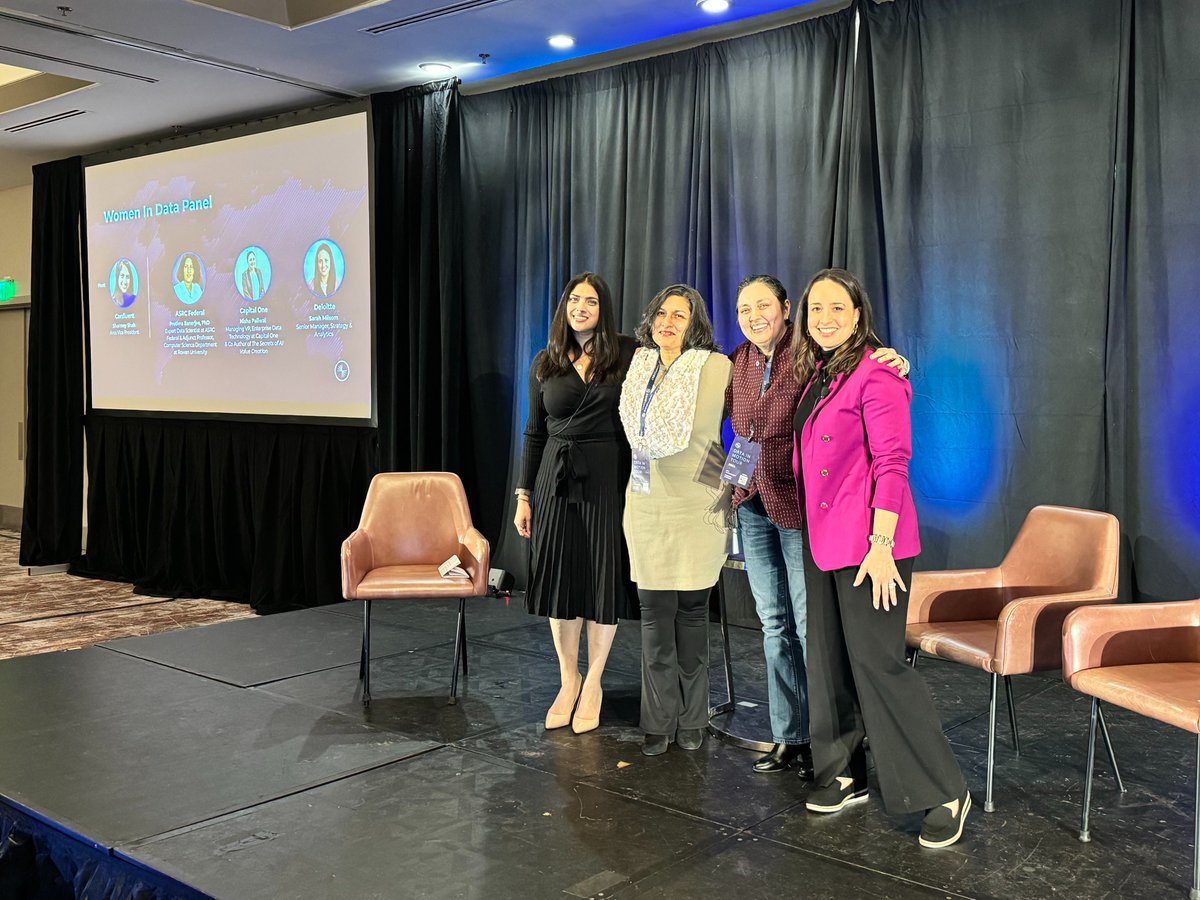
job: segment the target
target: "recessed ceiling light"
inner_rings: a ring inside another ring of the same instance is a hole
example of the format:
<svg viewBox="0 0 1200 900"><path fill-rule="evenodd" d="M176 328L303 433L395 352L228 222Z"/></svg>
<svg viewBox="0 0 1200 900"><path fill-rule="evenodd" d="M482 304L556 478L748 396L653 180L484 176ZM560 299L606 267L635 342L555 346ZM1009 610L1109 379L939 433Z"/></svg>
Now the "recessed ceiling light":
<svg viewBox="0 0 1200 900"><path fill-rule="evenodd" d="M549 45L556 49L570 49L575 45L575 41L573 37L563 34L559 34L550 37L548 40Z"/></svg>
<svg viewBox="0 0 1200 900"><path fill-rule="evenodd" d="M453 66L443 63L429 62L419 64L419 68L423 71L430 74L447 74L454 71Z"/></svg>
<svg viewBox="0 0 1200 900"><path fill-rule="evenodd" d="M729 0L697 0L697 6L704 11L711 14L719 14L728 10L730 6Z"/></svg>

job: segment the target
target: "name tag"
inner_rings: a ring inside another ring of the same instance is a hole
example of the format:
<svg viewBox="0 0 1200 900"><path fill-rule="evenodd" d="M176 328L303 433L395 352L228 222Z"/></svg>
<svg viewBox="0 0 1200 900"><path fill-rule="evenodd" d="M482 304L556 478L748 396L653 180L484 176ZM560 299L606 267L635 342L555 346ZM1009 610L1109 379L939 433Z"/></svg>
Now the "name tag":
<svg viewBox="0 0 1200 900"><path fill-rule="evenodd" d="M632 494L650 494L650 459L645 450L635 449L632 452L632 463L630 481L630 489Z"/></svg>
<svg viewBox="0 0 1200 900"><path fill-rule="evenodd" d="M721 475L721 480L737 487L747 488L761 456L762 445L740 437L736 437L726 459Z"/></svg>

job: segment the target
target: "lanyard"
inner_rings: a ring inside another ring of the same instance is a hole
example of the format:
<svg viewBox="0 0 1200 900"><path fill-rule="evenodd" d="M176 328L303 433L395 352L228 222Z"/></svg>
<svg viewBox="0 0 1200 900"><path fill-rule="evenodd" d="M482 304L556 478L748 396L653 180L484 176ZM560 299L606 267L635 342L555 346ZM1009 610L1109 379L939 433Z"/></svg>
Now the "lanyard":
<svg viewBox="0 0 1200 900"><path fill-rule="evenodd" d="M661 356L656 362L654 369L647 384L640 415L640 429L639 436L644 436L646 428L647 414L652 400L661 384L654 384L661 369ZM664 382L666 376L664 373Z"/></svg>
<svg viewBox="0 0 1200 900"><path fill-rule="evenodd" d="M767 358L764 369L759 395L760 399L764 395L770 384L774 354Z"/></svg>
<svg viewBox="0 0 1200 900"><path fill-rule="evenodd" d="M759 398L762 398L769 387L771 381L771 377L774 358L774 353L771 356L767 357L760 386ZM749 433L747 436L748 440L753 441L756 429L756 422L751 420Z"/></svg>

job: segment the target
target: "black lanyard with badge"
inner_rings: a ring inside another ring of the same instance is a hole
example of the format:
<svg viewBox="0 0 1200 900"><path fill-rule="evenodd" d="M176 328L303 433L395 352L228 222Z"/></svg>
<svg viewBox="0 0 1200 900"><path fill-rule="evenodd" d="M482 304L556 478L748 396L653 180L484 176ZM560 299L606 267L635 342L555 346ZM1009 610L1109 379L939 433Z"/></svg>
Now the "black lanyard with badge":
<svg viewBox="0 0 1200 900"><path fill-rule="evenodd" d="M650 458L648 452L642 447L632 449L632 461L630 483L631 494L650 494ZM666 377L664 372L662 381L658 381L658 375L662 368L661 357L656 362L647 384L640 413L639 426L639 437L644 437L646 429L648 412L654 397Z"/></svg>

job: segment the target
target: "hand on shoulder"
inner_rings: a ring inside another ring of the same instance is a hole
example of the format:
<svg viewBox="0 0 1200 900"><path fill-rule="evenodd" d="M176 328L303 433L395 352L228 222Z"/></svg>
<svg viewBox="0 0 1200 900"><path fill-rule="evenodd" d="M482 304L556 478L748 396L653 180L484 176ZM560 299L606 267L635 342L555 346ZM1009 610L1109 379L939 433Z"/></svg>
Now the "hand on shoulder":
<svg viewBox="0 0 1200 900"><path fill-rule="evenodd" d="M868 358L881 366L890 370L893 374L903 378L907 377L911 368L909 360L900 354L894 348L882 347L870 353Z"/></svg>

